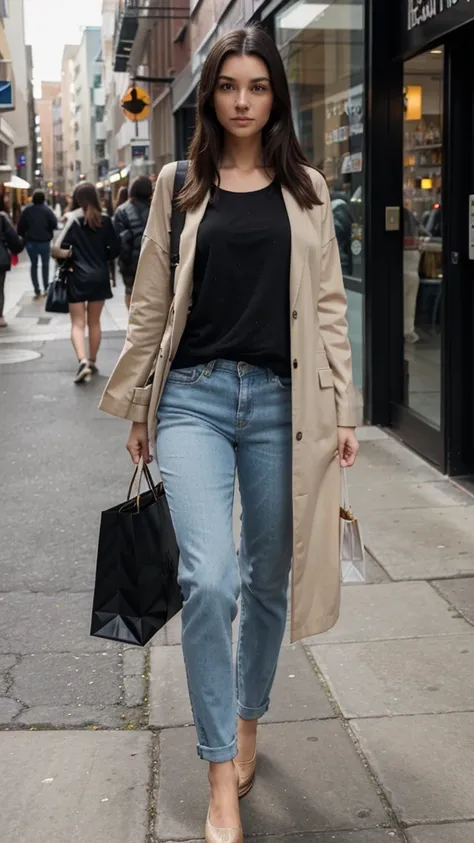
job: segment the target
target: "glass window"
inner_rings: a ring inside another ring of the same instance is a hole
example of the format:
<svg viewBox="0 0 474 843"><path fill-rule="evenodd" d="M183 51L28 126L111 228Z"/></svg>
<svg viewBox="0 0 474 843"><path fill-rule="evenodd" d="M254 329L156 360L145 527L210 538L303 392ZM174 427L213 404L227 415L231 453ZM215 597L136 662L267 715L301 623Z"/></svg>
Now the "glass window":
<svg viewBox="0 0 474 843"><path fill-rule="evenodd" d="M286 6L276 17L276 37L288 74L296 130L304 152L310 163L322 170L328 182L342 267L348 300L348 317L353 356L355 385L361 390L363 383L363 294L364 263L362 187L363 183L364 79L364 0L330 0L326 2L307 2L303 0Z"/></svg>
<svg viewBox="0 0 474 843"><path fill-rule="evenodd" d="M404 157L403 184L404 198L403 221L403 256L405 392L405 405L439 430L441 422L441 299L443 279L443 212L441 201L443 148L444 47L440 46L406 62L404 69Z"/></svg>

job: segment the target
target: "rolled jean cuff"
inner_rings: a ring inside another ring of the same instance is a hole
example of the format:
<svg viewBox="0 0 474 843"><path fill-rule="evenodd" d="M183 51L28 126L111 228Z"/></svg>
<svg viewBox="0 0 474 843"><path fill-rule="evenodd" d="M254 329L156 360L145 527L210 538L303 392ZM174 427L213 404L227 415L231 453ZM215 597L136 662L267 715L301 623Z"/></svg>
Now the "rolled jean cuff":
<svg viewBox="0 0 474 843"><path fill-rule="evenodd" d="M229 745L221 747L213 748L198 744L197 749L198 756L202 759L210 762L221 763L233 760L237 755L237 741L235 737L234 739Z"/></svg>
<svg viewBox="0 0 474 843"><path fill-rule="evenodd" d="M270 702L268 701L258 708L249 708L237 702L237 708L238 714L242 719L247 720L253 720L260 719L268 711Z"/></svg>

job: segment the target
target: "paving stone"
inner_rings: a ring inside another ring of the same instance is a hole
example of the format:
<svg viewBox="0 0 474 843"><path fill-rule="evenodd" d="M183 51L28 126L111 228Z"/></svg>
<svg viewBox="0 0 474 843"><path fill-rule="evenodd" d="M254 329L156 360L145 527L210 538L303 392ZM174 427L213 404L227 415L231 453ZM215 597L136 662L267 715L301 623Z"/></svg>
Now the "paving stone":
<svg viewBox="0 0 474 843"><path fill-rule="evenodd" d="M374 426L369 425L365 425L357 428L357 438L360 443L364 442L386 440L390 439L389 435L382 429Z"/></svg>
<svg viewBox="0 0 474 843"><path fill-rule="evenodd" d="M16 663L16 655L9 655L1 656L0 654L0 696L6 693L10 683L7 673Z"/></svg>
<svg viewBox="0 0 474 843"><path fill-rule="evenodd" d="M349 831L321 833L280 835L276 836L272 835L268 836L251 836L252 843L401 843L401 837L396 832L389 828L377 830L366 830L362 832L355 832ZM202 839L200 840L185 841L187 843L201 843ZM177 843L177 841L167 841L167 843ZM465 843L472 843L468 839Z"/></svg>
<svg viewBox="0 0 474 843"><path fill-rule="evenodd" d="M149 725L161 728L193 724L193 719L188 694L184 661L181 647L154 647L151 653L149 693Z"/></svg>
<svg viewBox="0 0 474 843"><path fill-rule="evenodd" d="M463 578L440 580L433 583L449 602L455 606L471 623L474 623L474 577L469 578Z"/></svg>
<svg viewBox="0 0 474 843"><path fill-rule="evenodd" d="M0 725L4 725L10 723L18 714L21 711L22 705L13 699L2 697L0 700Z"/></svg>
<svg viewBox="0 0 474 843"><path fill-rule="evenodd" d="M92 601L92 593L63 593L51 595L39 593L19 592L10 592L6 594L0 594L0 652L9 653L56 652L100 652L106 650L117 652L117 643L89 636Z"/></svg>
<svg viewBox="0 0 474 843"><path fill-rule="evenodd" d="M300 645L293 645L282 648L272 693L272 702L269 710L261 722L278 722L308 720L333 717L334 713L314 670ZM188 694L184 661L181 649L176 647L166 648L154 648L151 657L150 700L150 725L160 728L193 724L193 719Z"/></svg>
<svg viewBox="0 0 474 843"><path fill-rule="evenodd" d="M299 644L282 647L271 697L270 709L262 719L262 723L311 720L335 717L334 712L314 669L301 646Z"/></svg>
<svg viewBox="0 0 474 843"><path fill-rule="evenodd" d="M427 638L313 646L311 650L316 661L329 683L345 717L351 718L393 715L434 713L472 710L474 706L474 635L464 635Z"/></svg>
<svg viewBox="0 0 474 843"><path fill-rule="evenodd" d="M396 477L403 477L407 483L414 482L438 482L442 479L442 475L414 453L393 439L389 438L382 441L369 441L362 444L356 463L349 471L348 478L351 485L363 485L369 487L373 484L381 485L393 483Z"/></svg>
<svg viewBox="0 0 474 843"><path fill-rule="evenodd" d="M390 577L395 580L433 579L474 574L474 532L472 528L474 521L474 512L472 507L454 507L425 508L421 518L419 509L401 509L392 511L388 517L382 517L378 512L366 513L364 517L363 530L364 540L371 553L380 560Z"/></svg>
<svg viewBox="0 0 474 843"><path fill-rule="evenodd" d="M433 716L423 715L404 717L369 719L353 721L352 725L370 764L386 793L399 819L408 825L423 822L431 823L474 819L474 712Z"/></svg>
<svg viewBox="0 0 474 843"><path fill-rule="evenodd" d="M305 644L322 644L339 642L366 641L382 639L419 637L438 635L453 635L470 632L469 625L462 619L455 617L447 604L427 582L399 582L390 584L361 585L356 588L343 588L340 618L335 627L328 632L305 640Z"/></svg>
<svg viewBox="0 0 474 843"><path fill-rule="evenodd" d="M357 485L349 483L349 491L352 505L362 522L367 511L387 512L391 510L436 507L445 507L460 506L473 507L474 503L472 496L455 486L447 480L433 483L408 483L403 478L396 476L391 483L383 484L378 482L371 484L369 480L364 483L360 476Z"/></svg>
<svg viewBox="0 0 474 843"><path fill-rule="evenodd" d="M463 823L429 826L419 826L406 831L409 843L474 843L474 822Z"/></svg>
<svg viewBox="0 0 474 843"><path fill-rule="evenodd" d="M103 705L105 700L109 706L121 701L121 663L118 655L108 654L51 654L41 653L24 657L19 665L12 670L14 680L11 691L11 696L30 706L37 705L82 705L86 706Z"/></svg>
<svg viewBox="0 0 474 843"><path fill-rule="evenodd" d="M2 784L2 810L0 814L0 839L6 842L47 843L101 843L105 840L112 840L116 843L145 843L147 828L147 788L149 775L150 735L145 733L107 732L4 732L0 733L0 780Z"/></svg>
<svg viewBox="0 0 474 843"><path fill-rule="evenodd" d="M386 816L373 786L348 735L338 721L324 721L261 725L259 733L259 758L256 784L241 806L244 832L253 835L282 835L299 832L304 833L333 830L355 830L373 828L386 821ZM160 841L178 841L196 838L196 829L203 829L208 805L207 764L196 757L196 738L194 728L169 729L161 733L161 769L166 772L161 776L158 797L156 833Z"/></svg>
<svg viewBox="0 0 474 843"><path fill-rule="evenodd" d="M46 727L61 728L70 728L80 726L93 726L113 728L120 728L135 720L123 706L67 706L45 705L43 706L34 706L23 711L15 720L15 725L35 726L42 729Z"/></svg>

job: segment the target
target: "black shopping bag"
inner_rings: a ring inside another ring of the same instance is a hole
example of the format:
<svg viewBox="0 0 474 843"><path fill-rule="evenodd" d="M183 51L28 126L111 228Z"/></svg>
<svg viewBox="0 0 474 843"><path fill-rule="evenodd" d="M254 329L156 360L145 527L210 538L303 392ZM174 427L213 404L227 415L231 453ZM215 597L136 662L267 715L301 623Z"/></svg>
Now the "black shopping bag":
<svg viewBox="0 0 474 843"><path fill-rule="evenodd" d="M178 581L178 548L167 501L162 484L155 487L147 465L142 468L150 490L140 495L141 468L139 473L138 496L130 498L137 471L132 478L127 501L103 512L101 518L91 630L91 635L130 644L145 645L182 607L182 599Z"/></svg>
<svg viewBox="0 0 474 843"><path fill-rule="evenodd" d="M67 269L64 265L60 265L57 269L54 279L48 286L47 295L45 306L45 311L55 313L69 313L69 308L67 282Z"/></svg>

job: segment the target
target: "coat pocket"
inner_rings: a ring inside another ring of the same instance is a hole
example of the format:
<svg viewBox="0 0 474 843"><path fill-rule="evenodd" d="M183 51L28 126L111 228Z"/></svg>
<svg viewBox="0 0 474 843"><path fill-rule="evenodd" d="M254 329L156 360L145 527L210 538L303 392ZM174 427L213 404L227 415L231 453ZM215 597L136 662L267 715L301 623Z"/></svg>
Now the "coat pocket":
<svg viewBox="0 0 474 843"><path fill-rule="evenodd" d="M132 403L146 407L148 407L150 403L151 399L152 387L153 383L150 383L144 387L134 388L132 398Z"/></svg>
<svg viewBox="0 0 474 843"><path fill-rule="evenodd" d="M318 370L319 383L322 390L323 389L334 387L334 381L332 372L330 368L324 368Z"/></svg>

